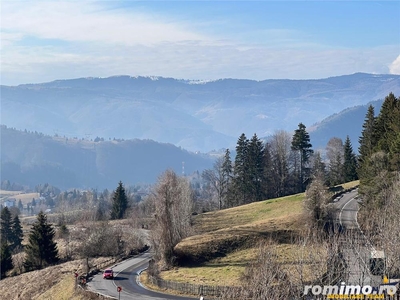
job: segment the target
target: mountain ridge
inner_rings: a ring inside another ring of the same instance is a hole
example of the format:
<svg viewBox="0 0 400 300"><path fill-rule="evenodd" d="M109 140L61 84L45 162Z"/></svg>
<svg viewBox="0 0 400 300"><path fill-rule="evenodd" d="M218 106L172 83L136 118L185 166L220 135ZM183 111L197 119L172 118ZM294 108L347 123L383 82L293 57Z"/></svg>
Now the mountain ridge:
<svg viewBox="0 0 400 300"><path fill-rule="evenodd" d="M97 137L94 141L78 139L71 139L55 136L50 136L35 132L21 131L1 125L1 180L7 179L12 182L33 187L38 184L48 183L64 189L73 188L111 188L120 180L127 184L148 183L154 183L159 175L167 169L173 169L177 174L182 174L182 163L185 163L185 171L189 174L211 167L212 159L206 155L193 153L170 144L160 143L150 140L103 140Z"/></svg>
<svg viewBox="0 0 400 300"><path fill-rule="evenodd" d="M400 95L400 75L356 73L356 74L309 80L267 79L262 81L235 79L225 79L209 81L199 84L193 84L191 80L157 77L133 77L126 75L103 78L82 78L52 81L48 83L13 86L1 86L2 123L22 130L26 128L52 135L56 133L70 137L95 137L133 139L150 139L179 146L189 150L205 152L234 146L239 135L244 132L249 135L255 133L260 136L272 135L278 129L293 131L300 122L309 126L350 106L362 105L375 100L382 99L391 92Z"/></svg>

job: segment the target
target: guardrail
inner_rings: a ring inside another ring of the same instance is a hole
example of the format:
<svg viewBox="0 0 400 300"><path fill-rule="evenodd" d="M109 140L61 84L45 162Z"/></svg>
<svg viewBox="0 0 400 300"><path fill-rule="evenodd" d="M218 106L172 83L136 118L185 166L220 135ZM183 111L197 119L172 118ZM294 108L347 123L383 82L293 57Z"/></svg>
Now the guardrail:
<svg viewBox="0 0 400 300"><path fill-rule="evenodd" d="M356 185L356 186L347 189L339 188L331 188L330 187L329 192L332 192L333 194L331 197L331 202L335 202L335 198L341 197L342 195L346 193L354 190L360 187L358 186L360 185Z"/></svg>

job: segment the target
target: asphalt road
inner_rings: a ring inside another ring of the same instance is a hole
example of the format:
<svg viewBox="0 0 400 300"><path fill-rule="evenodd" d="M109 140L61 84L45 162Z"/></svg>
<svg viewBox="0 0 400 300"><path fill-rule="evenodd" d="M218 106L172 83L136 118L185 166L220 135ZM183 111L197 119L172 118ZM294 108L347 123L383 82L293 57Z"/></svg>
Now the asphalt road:
<svg viewBox="0 0 400 300"><path fill-rule="evenodd" d="M372 275L369 270L369 259L371 252L373 249L364 235L361 231L357 220L357 216L359 208L359 204L357 199L358 191L354 190L343 195L339 201L335 203L337 210L337 214L338 222L344 230L341 234L340 240L342 251L348 267L348 273L347 284L354 284L378 286L381 282L381 276Z"/></svg>
<svg viewBox="0 0 400 300"><path fill-rule="evenodd" d="M102 279L102 273L95 275L92 280L88 282L88 288L92 291L118 299L117 285L122 288L120 295L120 299L123 300L133 299L138 300L163 300L167 299L186 300L200 299L198 298L183 297L159 293L149 290L140 285L137 280L138 274L139 272L148 266L148 262L152 255L151 253L145 253L137 257L126 260L111 267L114 271L114 280L106 279Z"/></svg>
<svg viewBox="0 0 400 300"><path fill-rule="evenodd" d="M340 225L347 229L358 229L357 217L358 209L358 203L355 197L359 194L357 190L353 190L353 191L343 194L339 201L335 203L335 205L338 211L338 221Z"/></svg>
<svg viewBox="0 0 400 300"><path fill-rule="evenodd" d="M121 287L120 299L151 300L162 300L166 299L187 300L199 299L200 298L183 297L168 295L148 290L138 283L138 273L147 267L152 254L150 253L145 253L137 257L122 262L112 266L115 276L114 280L107 280L102 278L102 274L95 275L88 285L89 289L98 293L113 297L118 299L117 285ZM376 280L369 273L365 260L370 250L366 245L360 245L359 238L350 237L343 234L343 250L349 269L349 278L347 278L347 283L359 283L370 284ZM335 204L337 211L337 218L338 222L345 230L345 232L353 231L354 232L359 231L359 227L357 222L358 202L356 198L358 191L354 190L343 195Z"/></svg>

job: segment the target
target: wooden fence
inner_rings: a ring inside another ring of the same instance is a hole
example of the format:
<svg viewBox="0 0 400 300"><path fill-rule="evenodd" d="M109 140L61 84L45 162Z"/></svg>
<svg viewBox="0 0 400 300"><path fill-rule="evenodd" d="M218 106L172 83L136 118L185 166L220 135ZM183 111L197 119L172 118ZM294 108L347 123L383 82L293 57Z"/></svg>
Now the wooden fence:
<svg viewBox="0 0 400 300"><path fill-rule="evenodd" d="M218 286L201 285L186 283L163 280L163 279L148 275L148 278L151 283L162 289L167 289L175 291L186 294L209 297L219 297L223 295L228 292L231 295L239 294L240 290L240 287ZM396 294L392 296L386 295L371 295L362 297L354 298L354 295L347 295L349 297L346 298L345 295L336 295L332 297L322 295L318 296L306 296L302 295L294 299L336 299L358 299L363 300L370 299L393 300L400 300L400 289L398 289ZM299 291L303 291L303 289L299 289Z"/></svg>
<svg viewBox="0 0 400 300"><path fill-rule="evenodd" d="M179 282L169 281L154 277L149 275L148 278L151 283L162 289L167 289L175 291L186 294L202 296L206 296L217 297L222 295L228 291L231 292L236 289L239 291L240 287L221 286L201 285Z"/></svg>

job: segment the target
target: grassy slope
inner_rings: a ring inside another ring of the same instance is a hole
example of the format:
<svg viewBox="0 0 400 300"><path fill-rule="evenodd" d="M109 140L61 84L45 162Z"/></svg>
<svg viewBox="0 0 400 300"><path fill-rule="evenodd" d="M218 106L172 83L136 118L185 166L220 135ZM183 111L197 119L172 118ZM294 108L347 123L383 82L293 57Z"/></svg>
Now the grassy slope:
<svg viewBox="0 0 400 300"><path fill-rule="evenodd" d="M228 285L237 284L239 279L247 264L253 260L257 253L259 239L271 239L284 244L286 248L291 248L287 243L298 234L302 227L301 213L304 193L295 195L253 203L234 208L206 213L198 216L195 220L194 229L197 234L186 239L179 243L175 249L179 253L187 258L190 266L179 268L161 273L164 279L201 284L220 285Z"/></svg>
<svg viewBox="0 0 400 300"><path fill-rule="evenodd" d="M74 272L83 273L82 269L84 269L83 260L75 260L54 266L48 267L44 269L25 273L17 276L5 278L0 281L0 299L39 299L41 300L50 299L58 300L63 299L80 300L84 299L81 295L74 292ZM97 265L110 260L110 257L91 259L91 265Z"/></svg>
<svg viewBox="0 0 400 300"><path fill-rule="evenodd" d="M34 198L36 199L40 197L40 194L38 193L26 193L22 191L12 191L0 190L0 198L1 200L5 200L7 198L13 198L17 200L17 204L19 199L20 201L21 199L22 204L26 205L27 203L32 201L33 197Z"/></svg>
<svg viewBox="0 0 400 300"><path fill-rule="evenodd" d="M239 279L245 268L256 256L258 252L258 242L262 239L270 239L277 243L275 247L279 257L278 259L290 269L293 261L301 256L309 256L321 257L323 250L315 248L311 250L314 254L307 253L307 249L300 249L291 243L305 227L305 221L302 216L302 203L305 193L263 201L228 209L201 214L195 218L194 229L196 234L184 240L176 246L175 250L186 258L188 266L162 272L162 278L174 281L213 285L234 285L239 283ZM345 189L351 188L359 184L358 180L341 185Z"/></svg>

